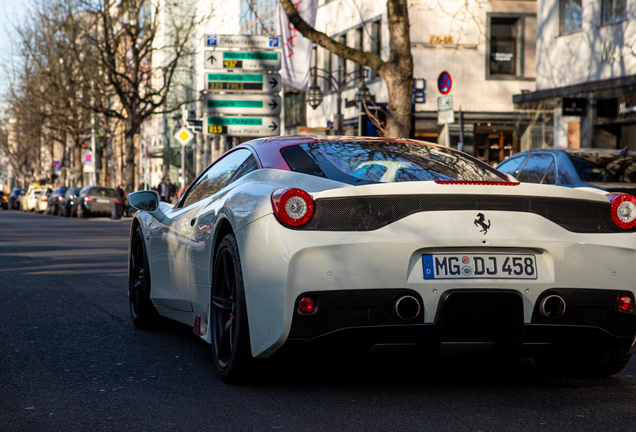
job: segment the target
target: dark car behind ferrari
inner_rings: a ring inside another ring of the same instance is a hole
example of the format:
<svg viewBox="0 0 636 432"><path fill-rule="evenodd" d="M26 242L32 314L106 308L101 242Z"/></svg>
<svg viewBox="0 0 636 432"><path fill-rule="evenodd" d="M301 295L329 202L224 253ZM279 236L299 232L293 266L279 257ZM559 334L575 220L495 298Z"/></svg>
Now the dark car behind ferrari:
<svg viewBox="0 0 636 432"><path fill-rule="evenodd" d="M105 215L111 215L113 210L113 202L119 199L116 190L110 187L86 186L80 190L80 191L74 205L74 213L79 218L98 214Z"/></svg>
<svg viewBox="0 0 636 432"><path fill-rule="evenodd" d="M8 197L8 208L17 210L20 209L20 201L21 197L25 194L25 190L18 188L14 188L13 190Z"/></svg>
<svg viewBox="0 0 636 432"><path fill-rule="evenodd" d="M61 209L64 204L64 196L69 187L56 187L49 196L48 199L47 213L54 215L60 215Z"/></svg>
<svg viewBox="0 0 636 432"><path fill-rule="evenodd" d="M593 149L540 149L521 152L505 160L497 166L498 170L516 177L519 181L532 183L551 184L568 187L591 187L613 192L636 195L636 153L631 153L627 150Z"/></svg>
<svg viewBox="0 0 636 432"><path fill-rule="evenodd" d="M74 207L77 196L81 189L76 187L69 187L66 191L64 195L64 199L60 207L60 216L70 217L74 215Z"/></svg>

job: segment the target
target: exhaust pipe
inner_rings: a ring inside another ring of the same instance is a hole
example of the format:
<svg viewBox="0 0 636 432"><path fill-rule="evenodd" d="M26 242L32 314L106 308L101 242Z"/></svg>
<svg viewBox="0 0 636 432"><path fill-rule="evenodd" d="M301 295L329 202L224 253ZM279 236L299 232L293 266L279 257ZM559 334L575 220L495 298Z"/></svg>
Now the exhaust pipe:
<svg viewBox="0 0 636 432"><path fill-rule="evenodd" d="M416 298L411 295L402 295L394 301L393 306L393 310L396 315L402 320L409 321L414 319L419 316L421 310L421 306L419 302Z"/></svg>
<svg viewBox="0 0 636 432"><path fill-rule="evenodd" d="M566 304L564 300L561 296L554 294L546 297L541 301L539 309L541 315L546 318L552 319L556 319L561 318L564 314L566 310Z"/></svg>

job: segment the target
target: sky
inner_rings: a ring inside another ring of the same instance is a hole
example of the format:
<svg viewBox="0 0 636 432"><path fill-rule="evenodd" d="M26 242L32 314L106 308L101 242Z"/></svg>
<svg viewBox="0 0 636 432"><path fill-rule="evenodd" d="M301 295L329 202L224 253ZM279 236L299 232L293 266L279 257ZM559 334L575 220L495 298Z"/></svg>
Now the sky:
<svg viewBox="0 0 636 432"><path fill-rule="evenodd" d="M24 13L29 0L0 0L0 53L0 58L4 61L9 54L9 36L12 32L14 19ZM8 89L7 82L4 76L0 76L0 96L4 95ZM5 72L0 70L1 73Z"/></svg>

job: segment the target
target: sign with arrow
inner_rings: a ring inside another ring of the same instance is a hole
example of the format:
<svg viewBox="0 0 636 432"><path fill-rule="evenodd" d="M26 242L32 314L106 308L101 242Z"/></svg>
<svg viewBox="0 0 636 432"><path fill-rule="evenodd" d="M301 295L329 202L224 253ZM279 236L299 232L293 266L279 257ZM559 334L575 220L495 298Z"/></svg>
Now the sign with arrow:
<svg viewBox="0 0 636 432"><path fill-rule="evenodd" d="M206 90L229 91L242 91L257 92L278 93L281 89L281 79L280 74L276 73L266 74L268 73L253 73L247 74L223 72L218 72L214 73L207 73L206 76L207 83Z"/></svg>
<svg viewBox="0 0 636 432"><path fill-rule="evenodd" d="M214 51L205 51L204 67L207 69L233 69L254 70L277 71L281 69L281 53L277 51L226 51L216 50Z"/></svg>
<svg viewBox="0 0 636 432"><path fill-rule="evenodd" d="M279 114L281 110L281 100L280 96L274 95L252 95L214 94L208 93L204 95L204 108L208 113L229 114L262 115L270 115Z"/></svg>
<svg viewBox="0 0 636 432"><path fill-rule="evenodd" d="M280 135L280 116L238 117L219 116L217 117L207 117L206 124L208 134L226 134L231 136L252 137L259 137Z"/></svg>

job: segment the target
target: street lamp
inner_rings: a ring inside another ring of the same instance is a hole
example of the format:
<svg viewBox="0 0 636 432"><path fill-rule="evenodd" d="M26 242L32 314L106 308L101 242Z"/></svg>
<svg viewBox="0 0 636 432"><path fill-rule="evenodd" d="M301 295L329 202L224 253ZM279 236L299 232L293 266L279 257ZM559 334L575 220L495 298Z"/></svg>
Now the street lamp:
<svg viewBox="0 0 636 432"><path fill-rule="evenodd" d="M335 135L344 135L342 113L342 91L346 89L348 85L358 79L362 78L362 82L355 96L356 103L360 103L372 100L369 90L364 81L367 77L367 71L365 70L361 77L358 70L342 75L340 69L335 71L335 75L323 69L317 67L317 47L314 45L314 61L312 84L309 88L306 96L308 104L315 110L323 102L323 94L317 83L317 78L320 78L329 83L336 90L337 98L337 111L335 119Z"/></svg>

